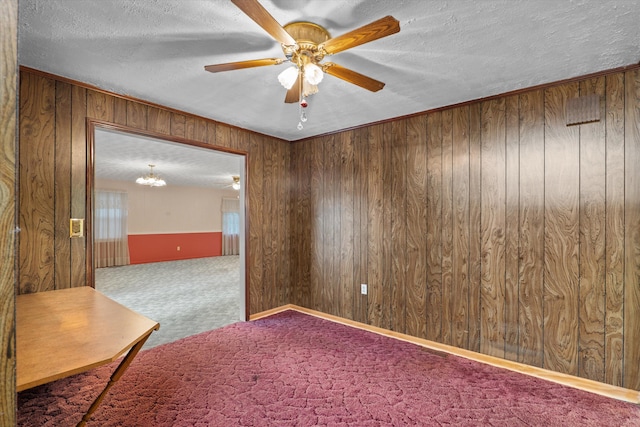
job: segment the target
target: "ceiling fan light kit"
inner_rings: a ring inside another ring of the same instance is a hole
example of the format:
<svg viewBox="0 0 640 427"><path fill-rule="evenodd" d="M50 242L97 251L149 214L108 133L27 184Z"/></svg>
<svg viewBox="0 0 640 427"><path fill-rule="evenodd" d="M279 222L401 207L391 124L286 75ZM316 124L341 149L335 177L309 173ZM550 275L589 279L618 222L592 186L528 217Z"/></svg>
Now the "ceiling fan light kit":
<svg viewBox="0 0 640 427"><path fill-rule="evenodd" d="M325 28L315 23L305 21L293 22L282 27L257 0L230 0L241 10L280 43L286 59L270 58L204 66L211 73L271 65L279 65L285 62L293 64L278 75L278 82L287 89L284 103L298 103L300 120L297 127L300 131L307 117L303 109L308 106L306 98L318 92L318 85L323 79L325 73L373 92L381 90L386 84L331 62L322 63L325 57L393 34L400 31L399 22L390 15L337 37L333 38Z"/></svg>
<svg viewBox="0 0 640 427"><path fill-rule="evenodd" d="M281 84L285 89L289 90L294 84L298 77L298 71L297 67L292 66L287 68L278 75L278 79Z"/></svg>
<svg viewBox="0 0 640 427"><path fill-rule="evenodd" d="M240 183L240 177L238 176L232 176L233 183L232 181L231 187L235 190L240 190L241 186Z"/></svg>

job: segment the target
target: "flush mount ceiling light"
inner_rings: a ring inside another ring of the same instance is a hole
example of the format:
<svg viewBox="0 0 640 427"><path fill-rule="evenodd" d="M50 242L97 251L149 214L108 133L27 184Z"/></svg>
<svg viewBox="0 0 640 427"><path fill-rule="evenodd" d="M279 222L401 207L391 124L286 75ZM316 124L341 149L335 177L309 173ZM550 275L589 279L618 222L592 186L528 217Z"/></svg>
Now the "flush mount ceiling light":
<svg viewBox="0 0 640 427"><path fill-rule="evenodd" d="M205 70L213 73L271 65L277 65L287 62L293 64L278 75L278 80L287 90L285 103L299 103L299 117L298 130L303 128L302 123L307 120L304 110L307 106L307 97L318 92L318 85L322 80L324 73L328 74L373 92L381 90L386 84L331 62L321 62L325 57L390 35L400 31L400 24L393 16L387 16L337 37L332 38L326 29L312 22L300 21L281 26L257 0L230 0L241 10L281 44L285 58L270 58L204 66Z"/></svg>
<svg viewBox="0 0 640 427"><path fill-rule="evenodd" d="M136 181L137 184L144 185L152 187L159 187L166 186L166 182L161 178L158 175L154 174L153 169L155 165L149 163L150 171L147 175L137 178Z"/></svg>
<svg viewBox="0 0 640 427"><path fill-rule="evenodd" d="M233 182L231 185L234 190L238 190L241 188L240 181L240 177L238 176L232 176Z"/></svg>

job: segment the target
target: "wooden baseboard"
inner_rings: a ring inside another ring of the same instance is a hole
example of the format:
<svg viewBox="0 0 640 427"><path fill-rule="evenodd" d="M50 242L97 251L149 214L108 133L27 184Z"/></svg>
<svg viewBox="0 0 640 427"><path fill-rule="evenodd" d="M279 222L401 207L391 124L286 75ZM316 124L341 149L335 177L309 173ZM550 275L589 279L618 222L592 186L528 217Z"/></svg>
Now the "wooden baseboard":
<svg viewBox="0 0 640 427"><path fill-rule="evenodd" d="M250 316L250 320L255 320L288 310L293 310L327 320L408 342L434 350L444 352L479 362L506 369L589 392L612 398L640 405L640 391L628 389L599 382L528 365L499 358L411 336L339 317L291 304L288 304Z"/></svg>
<svg viewBox="0 0 640 427"><path fill-rule="evenodd" d="M268 310L254 314L249 316L249 320L252 321L260 319L266 317L288 310L292 310L301 311L300 307L290 304L285 304L287 305L280 306L273 309Z"/></svg>

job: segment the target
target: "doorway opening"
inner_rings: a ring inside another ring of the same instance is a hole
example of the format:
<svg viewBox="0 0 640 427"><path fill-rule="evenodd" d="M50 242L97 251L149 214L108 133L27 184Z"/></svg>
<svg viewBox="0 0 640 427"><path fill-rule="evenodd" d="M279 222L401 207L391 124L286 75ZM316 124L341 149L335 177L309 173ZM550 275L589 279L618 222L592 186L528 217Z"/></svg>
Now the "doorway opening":
<svg viewBox="0 0 640 427"><path fill-rule="evenodd" d="M121 126L96 121L90 123L90 163L88 179L88 225L90 246L87 258L90 283L99 291L161 324L161 330L147 342L147 347L161 344L248 318L248 291L246 269L245 197L246 193L246 153L214 147L187 140L142 132ZM100 228L107 211L119 219L124 213L126 222L120 239L126 241L128 260L122 263L122 252L113 258L110 239L117 233ZM239 236L223 235L222 220L230 206L237 211ZM125 199L124 209L106 205L104 194L117 193ZM137 178L145 178L151 175L165 180L167 186L153 186L136 183Z"/></svg>

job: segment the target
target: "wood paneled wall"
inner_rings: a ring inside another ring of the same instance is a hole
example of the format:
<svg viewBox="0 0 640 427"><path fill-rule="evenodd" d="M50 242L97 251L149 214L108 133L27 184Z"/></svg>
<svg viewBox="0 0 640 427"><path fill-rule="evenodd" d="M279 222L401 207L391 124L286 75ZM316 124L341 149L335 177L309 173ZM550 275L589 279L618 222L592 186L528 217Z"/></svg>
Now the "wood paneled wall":
<svg viewBox="0 0 640 427"><path fill-rule="evenodd" d="M291 151L292 213L292 303L346 318L483 353L640 391L640 82L640 70L636 69L529 91L295 143ZM600 122L566 127L564 106L569 98L597 93L602 101ZM368 283L368 295L360 295L360 283Z"/></svg>
<svg viewBox="0 0 640 427"><path fill-rule="evenodd" d="M640 391L640 147L640 70L636 69L524 92L298 142L294 144L88 88L30 70L21 72L20 101L20 293L85 285L86 244L80 239L68 240L68 218L86 216L86 117L248 152L248 171L250 312L258 312L290 302L328 313L476 351ZM565 127L565 104L569 98L590 94L601 95L601 122ZM360 283L369 284L369 295L360 295Z"/></svg>
<svg viewBox="0 0 640 427"><path fill-rule="evenodd" d="M144 131L173 136L247 153L248 177L246 181L249 231L248 236L248 270L250 303L249 312L258 312L289 303L289 243L289 144L280 140L235 128L209 120L139 102L71 83L33 70L21 70L20 90L19 224L22 229L19 250L19 294L86 285L89 273L86 269L87 246L84 239L69 239L69 217L86 218L87 118L100 120Z"/></svg>
<svg viewBox="0 0 640 427"><path fill-rule="evenodd" d="M16 422L16 371L15 332L16 240L15 234L16 220L16 171L17 121L17 70L18 8L17 0L0 0L0 89L0 295L0 427L13 427Z"/></svg>

